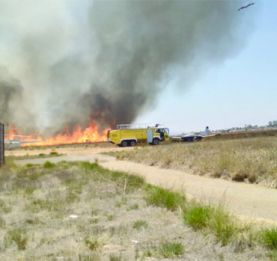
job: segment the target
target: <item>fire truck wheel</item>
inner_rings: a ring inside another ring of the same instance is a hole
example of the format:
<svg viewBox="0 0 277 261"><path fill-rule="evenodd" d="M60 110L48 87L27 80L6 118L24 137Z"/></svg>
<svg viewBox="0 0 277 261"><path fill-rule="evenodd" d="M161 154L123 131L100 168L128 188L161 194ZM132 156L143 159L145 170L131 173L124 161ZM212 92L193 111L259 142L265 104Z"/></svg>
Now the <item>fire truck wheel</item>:
<svg viewBox="0 0 277 261"><path fill-rule="evenodd" d="M130 146L135 146L136 145L136 141L135 140L131 140L133 141L130 141Z"/></svg>
<svg viewBox="0 0 277 261"><path fill-rule="evenodd" d="M128 142L126 141L122 141L121 144L122 147L127 147L128 146Z"/></svg>

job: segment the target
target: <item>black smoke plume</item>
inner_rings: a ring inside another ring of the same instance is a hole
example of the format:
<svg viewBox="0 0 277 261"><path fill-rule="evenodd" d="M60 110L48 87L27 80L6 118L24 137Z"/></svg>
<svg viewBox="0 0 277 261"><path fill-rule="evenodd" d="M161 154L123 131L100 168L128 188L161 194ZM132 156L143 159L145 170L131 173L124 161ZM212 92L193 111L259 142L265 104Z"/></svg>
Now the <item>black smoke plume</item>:
<svg viewBox="0 0 277 261"><path fill-rule="evenodd" d="M218 65L241 50L246 38L245 29L252 19L253 14L241 15L236 11L243 1L141 0L82 0L78 1L70 0L28 0L27 4L20 0L8 1L0 0L0 33L6 40L0 43L0 56L2 64L13 74L14 80L3 80L3 75L0 75L0 97L1 120L50 133L62 130L65 126L86 125L92 120L98 122L103 128L120 123L128 123L134 121L139 114L154 105L160 94L171 79L182 74L183 83L178 88L188 88L191 79L197 78L206 66ZM32 115L32 120L25 120Z"/></svg>

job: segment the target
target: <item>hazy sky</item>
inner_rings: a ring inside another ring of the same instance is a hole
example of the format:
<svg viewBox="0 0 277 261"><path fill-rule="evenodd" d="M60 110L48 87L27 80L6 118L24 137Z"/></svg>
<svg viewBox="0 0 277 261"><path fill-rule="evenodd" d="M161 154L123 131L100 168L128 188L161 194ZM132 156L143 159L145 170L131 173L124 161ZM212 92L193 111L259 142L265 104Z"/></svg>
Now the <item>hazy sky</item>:
<svg viewBox="0 0 277 261"><path fill-rule="evenodd" d="M140 116L136 122L151 123L161 123L167 125L173 132L180 131L202 130L206 126L210 126L211 129L227 128L235 126L243 126L246 124L256 124L261 125L266 124L271 120L277 120L277 1L273 0L265 0L259 1L253 6L240 12L242 16L248 12L252 12L251 8L259 9L255 25L249 25L249 31L255 28L248 38L246 46L242 46L241 50L238 54L231 57L222 64L214 65L206 70L205 73L201 73L196 81L191 84L189 88L182 92L176 90L176 88L169 88L160 96L159 101L156 107ZM183 82L179 80L169 82L170 85L179 85Z"/></svg>

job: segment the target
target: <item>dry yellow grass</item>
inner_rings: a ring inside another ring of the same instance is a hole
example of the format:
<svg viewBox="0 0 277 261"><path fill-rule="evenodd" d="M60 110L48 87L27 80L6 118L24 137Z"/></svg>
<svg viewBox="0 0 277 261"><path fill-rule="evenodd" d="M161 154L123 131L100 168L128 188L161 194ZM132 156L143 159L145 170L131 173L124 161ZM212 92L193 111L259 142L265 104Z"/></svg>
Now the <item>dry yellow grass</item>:
<svg viewBox="0 0 277 261"><path fill-rule="evenodd" d="M242 181L252 183L260 183L272 187L277 188L277 137L260 137L234 140L206 141L195 143L181 143L162 146L150 146L139 148L139 147L132 151L123 151L114 153L118 159L125 159L145 163L149 165L158 166L165 168L171 168L184 170L191 173L219 178L219 177L236 181Z"/></svg>

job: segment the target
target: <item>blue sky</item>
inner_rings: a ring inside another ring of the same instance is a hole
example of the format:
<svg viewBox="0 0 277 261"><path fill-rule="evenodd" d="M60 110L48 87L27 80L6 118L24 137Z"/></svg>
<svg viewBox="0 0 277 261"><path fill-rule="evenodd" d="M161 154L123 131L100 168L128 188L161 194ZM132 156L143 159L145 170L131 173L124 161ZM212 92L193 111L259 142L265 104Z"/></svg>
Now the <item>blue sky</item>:
<svg viewBox="0 0 277 261"><path fill-rule="evenodd" d="M201 74L197 80L191 84L189 88L184 91L176 90L175 86L169 86L164 93L160 96L156 107L142 114L137 120L137 122L150 123L161 123L168 126L173 132L186 131L201 130L208 126L212 129L217 129L226 128L248 124L255 124L262 125L266 124L271 120L277 120L277 1L273 0L258 1L252 8L259 8L255 28L248 38L247 43L237 55L231 57L222 64L213 65L209 70ZM176 84L173 81L167 84L172 85Z"/></svg>

